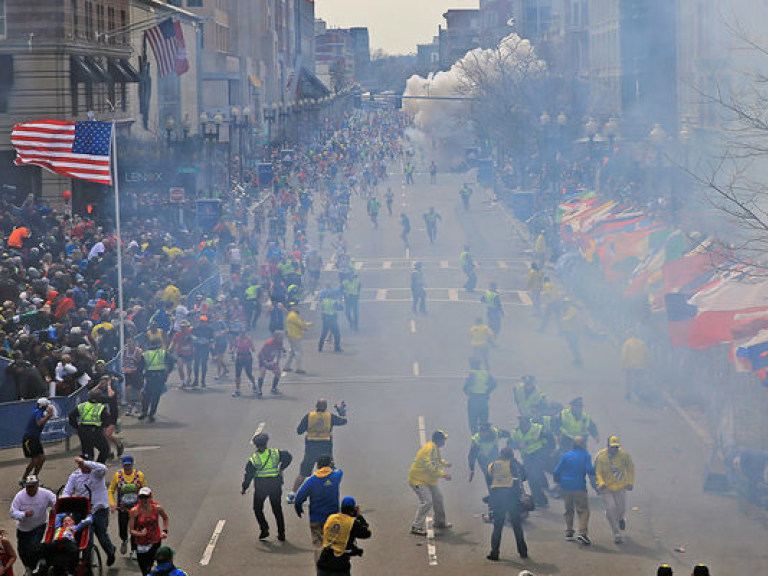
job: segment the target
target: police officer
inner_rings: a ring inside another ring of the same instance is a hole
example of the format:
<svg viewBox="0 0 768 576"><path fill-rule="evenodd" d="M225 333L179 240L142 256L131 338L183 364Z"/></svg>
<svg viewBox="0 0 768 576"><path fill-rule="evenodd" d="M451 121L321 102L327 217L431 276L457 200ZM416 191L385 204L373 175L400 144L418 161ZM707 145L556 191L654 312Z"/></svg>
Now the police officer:
<svg viewBox="0 0 768 576"><path fill-rule="evenodd" d="M334 352L343 352L340 344L341 340L340 332L338 322L338 311L343 309L338 297L337 291L326 288L320 301L320 307L322 323L322 328L320 338L318 344L318 352L322 352L325 340L330 332L334 339Z"/></svg>
<svg viewBox="0 0 768 576"><path fill-rule="evenodd" d="M285 541L285 526L283 513L281 505L283 474L284 469L288 467L292 460L292 455L287 451L267 448L269 438L268 434L257 434L252 441L256 450L246 463L244 477L241 489L241 494L245 494L252 480L254 484L253 509L260 529L259 539L263 540L269 537L269 526L263 511L265 499L269 498L271 507L276 521L279 541Z"/></svg>
<svg viewBox="0 0 768 576"><path fill-rule="evenodd" d="M296 493L306 478L312 474L312 470L319 457L325 455L333 456L333 450L332 431L333 427L347 425L346 410L346 405L343 401L335 406L337 414L329 413L327 399L321 398L316 402L316 409L304 415L297 428L297 434L301 435L305 434L305 456L301 463L299 473L296 478L292 490L287 497L288 503L292 502Z"/></svg>
<svg viewBox="0 0 768 576"><path fill-rule="evenodd" d="M488 475L490 482L490 503L493 513L493 521L494 527L491 539L491 550L486 559L498 562L502 532L505 523L508 517L514 530L518 554L524 559L528 557L528 552L523 531L521 517L521 485L526 479L525 469L515 460L513 448L506 447L501 450L498 458L488 466Z"/></svg>
<svg viewBox="0 0 768 576"><path fill-rule="evenodd" d="M522 382L517 384L513 390L514 399L520 416L532 417L535 411L545 400L544 394L540 393L537 388L535 382L535 377L532 375L523 375Z"/></svg>
<svg viewBox="0 0 768 576"><path fill-rule="evenodd" d="M160 341L156 340L150 340L150 349L144 352L141 357L139 371L143 374L145 383L142 401L142 411L138 419L143 420L148 417L149 422L155 422L155 416L162 393L166 383L168 373L172 370L171 361Z"/></svg>
<svg viewBox="0 0 768 576"><path fill-rule="evenodd" d="M473 192L472 188L465 182L460 190L460 194L464 210L469 212L470 206L470 198Z"/></svg>
<svg viewBox="0 0 768 576"><path fill-rule="evenodd" d="M109 452L109 446L103 428L104 417L109 414L109 409L106 404L106 399L100 389L93 389L88 393L87 400L79 404L70 412L68 417L70 425L77 430L81 445L81 452L87 460L93 460L95 447L99 452L97 462L106 463Z"/></svg>
<svg viewBox="0 0 768 576"><path fill-rule="evenodd" d="M481 369L480 364L480 359L476 358L470 358L470 372L464 383L463 390L468 399L467 410L470 430L472 434L476 433L481 422L488 422L489 412L489 408L488 404L490 395L497 386L496 380L485 370Z"/></svg>
<svg viewBox="0 0 768 576"><path fill-rule="evenodd" d="M488 289L481 298L481 302L485 305L487 316L487 323L494 333L498 337L501 327L501 319L504 314L501 302L501 297L496 282L491 282Z"/></svg>
<svg viewBox="0 0 768 576"><path fill-rule="evenodd" d="M545 474L549 453L552 446L551 436L542 424L534 422L527 416L520 415L518 428L512 431L510 440L513 446L520 451L527 474L532 496L536 507L548 507L548 501L544 491L547 487L547 482Z"/></svg>
<svg viewBox="0 0 768 576"><path fill-rule="evenodd" d="M255 276L245 290L245 308L247 316L247 325L250 330L255 328L262 311L262 306L263 288L258 282L258 276Z"/></svg>
<svg viewBox="0 0 768 576"><path fill-rule="evenodd" d="M583 409L583 400L580 396L570 401L570 407L562 410L559 416L559 451L561 454L571 450L574 437L578 436L583 437L585 450L587 434L598 440L598 430L592 418Z"/></svg>
<svg viewBox="0 0 768 576"><path fill-rule="evenodd" d="M414 314L421 313L426 315L426 286L423 271L423 267L421 262L416 262L412 271L410 280L413 304L412 309Z"/></svg>
<svg viewBox="0 0 768 576"><path fill-rule="evenodd" d="M463 250L460 254L460 263L463 271L466 277L464 288L470 292L474 292L477 281L477 276L474 269L476 268L473 257L471 253L469 245L465 245Z"/></svg>
<svg viewBox="0 0 768 576"><path fill-rule="evenodd" d="M496 427L487 422L482 422L479 427L479 431L471 437L471 444L468 459L468 463L470 471L469 481L473 481L475 469L475 462L479 466L485 478L487 483L489 483L489 479L487 474L488 466L497 458L499 441L502 438L510 438L510 432Z"/></svg>
<svg viewBox="0 0 768 576"><path fill-rule="evenodd" d="M345 278L342 282L342 287L345 309L345 315L349 324L353 331L357 332L359 325L359 301L361 290L361 284L359 276L356 272Z"/></svg>

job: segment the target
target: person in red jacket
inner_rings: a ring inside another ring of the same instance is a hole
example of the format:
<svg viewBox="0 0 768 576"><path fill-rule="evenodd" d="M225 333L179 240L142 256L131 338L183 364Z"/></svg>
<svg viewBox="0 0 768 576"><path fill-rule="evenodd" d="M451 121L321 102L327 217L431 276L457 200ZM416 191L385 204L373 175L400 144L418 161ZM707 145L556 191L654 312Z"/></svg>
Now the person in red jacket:
<svg viewBox="0 0 768 576"><path fill-rule="evenodd" d="M281 356L284 351L283 346L283 332L279 330L274 332L274 336L266 341L258 353L259 372L258 373L258 389L255 396L262 397L262 388L265 376L267 371L271 371L274 375L272 385L271 392L274 396L282 394L278 389L278 385L281 373L280 362Z"/></svg>

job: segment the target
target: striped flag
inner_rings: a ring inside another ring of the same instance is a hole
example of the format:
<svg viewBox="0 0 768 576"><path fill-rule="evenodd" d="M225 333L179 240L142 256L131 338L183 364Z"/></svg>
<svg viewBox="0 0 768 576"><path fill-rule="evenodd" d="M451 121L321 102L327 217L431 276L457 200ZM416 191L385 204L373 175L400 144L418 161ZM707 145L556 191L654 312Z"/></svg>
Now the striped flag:
<svg viewBox="0 0 768 576"><path fill-rule="evenodd" d="M53 172L73 178L108 185L112 184L111 171L111 157L112 123L107 122L42 120L16 124L12 131L11 142L17 153L15 165L37 165Z"/></svg>
<svg viewBox="0 0 768 576"><path fill-rule="evenodd" d="M164 77L173 71L179 76L189 70L189 64L182 29L180 23L170 18L167 18L154 27L144 32L154 54L157 62L159 76Z"/></svg>

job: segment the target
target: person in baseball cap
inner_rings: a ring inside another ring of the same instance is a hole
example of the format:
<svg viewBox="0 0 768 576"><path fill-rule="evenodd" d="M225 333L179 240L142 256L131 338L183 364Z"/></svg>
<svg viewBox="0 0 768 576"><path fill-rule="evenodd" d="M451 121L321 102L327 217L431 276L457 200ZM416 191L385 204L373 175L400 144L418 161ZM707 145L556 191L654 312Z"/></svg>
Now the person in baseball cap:
<svg viewBox="0 0 768 576"><path fill-rule="evenodd" d="M174 565L173 561L175 553L173 549L166 545L159 547L155 555L156 567L151 573L152 575L173 576L187 576L185 572Z"/></svg>

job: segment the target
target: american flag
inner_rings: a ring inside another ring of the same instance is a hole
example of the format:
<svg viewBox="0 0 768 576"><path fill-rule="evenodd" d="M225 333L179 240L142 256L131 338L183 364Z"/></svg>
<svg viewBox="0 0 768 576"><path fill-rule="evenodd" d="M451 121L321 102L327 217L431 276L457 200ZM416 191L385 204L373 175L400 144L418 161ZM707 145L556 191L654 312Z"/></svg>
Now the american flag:
<svg viewBox="0 0 768 576"><path fill-rule="evenodd" d="M145 34L156 58L159 76L164 77L173 71L179 76L189 70L189 64L182 29L180 23L168 17L156 26L146 31Z"/></svg>
<svg viewBox="0 0 768 576"><path fill-rule="evenodd" d="M12 129L11 142L17 153L15 165L37 165L53 172L73 178L108 185L112 183L110 150L112 135L112 122L86 122L44 120L17 124Z"/></svg>

